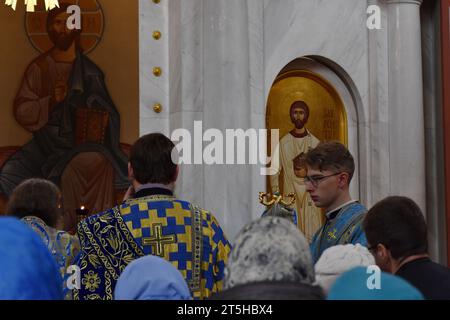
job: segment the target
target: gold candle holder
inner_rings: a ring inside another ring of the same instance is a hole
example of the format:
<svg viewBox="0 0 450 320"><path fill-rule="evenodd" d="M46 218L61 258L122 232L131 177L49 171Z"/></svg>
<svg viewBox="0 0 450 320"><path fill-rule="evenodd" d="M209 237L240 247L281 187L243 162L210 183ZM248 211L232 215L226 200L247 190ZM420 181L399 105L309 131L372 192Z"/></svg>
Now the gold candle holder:
<svg viewBox="0 0 450 320"><path fill-rule="evenodd" d="M278 203L282 205L287 207L291 206L295 203L296 197L297 196L293 193L288 193L290 194L284 196L276 194L272 194L263 192L259 192L259 199L261 204L268 207Z"/></svg>

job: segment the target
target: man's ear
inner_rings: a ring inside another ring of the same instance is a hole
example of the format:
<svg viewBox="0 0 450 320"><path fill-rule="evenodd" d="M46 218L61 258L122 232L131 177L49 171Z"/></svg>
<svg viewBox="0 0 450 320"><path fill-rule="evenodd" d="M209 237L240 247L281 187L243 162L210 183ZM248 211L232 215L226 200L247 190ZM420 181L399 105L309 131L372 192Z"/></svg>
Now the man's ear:
<svg viewBox="0 0 450 320"><path fill-rule="evenodd" d="M130 180L134 180L134 172L130 162L128 162L128 176Z"/></svg>
<svg viewBox="0 0 450 320"><path fill-rule="evenodd" d="M350 175L346 172L343 172L339 177L339 187L344 188L349 186Z"/></svg>
<svg viewBox="0 0 450 320"><path fill-rule="evenodd" d="M390 252L386 247L386 246L382 244L378 244L376 254L377 254L379 258L383 259L383 261L386 261L391 256Z"/></svg>
<svg viewBox="0 0 450 320"><path fill-rule="evenodd" d="M180 168L178 164L176 167L176 168L172 181L172 182L176 182L177 178L178 180L179 172Z"/></svg>

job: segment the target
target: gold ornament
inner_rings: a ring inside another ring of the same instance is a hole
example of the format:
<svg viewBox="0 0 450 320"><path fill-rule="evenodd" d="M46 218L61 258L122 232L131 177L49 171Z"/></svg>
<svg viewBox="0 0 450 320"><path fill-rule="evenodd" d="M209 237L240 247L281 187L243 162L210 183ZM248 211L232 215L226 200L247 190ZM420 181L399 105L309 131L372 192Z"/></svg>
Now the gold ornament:
<svg viewBox="0 0 450 320"><path fill-rule="evenodd" d="M155 113L161 113L162 111L162 105L158 103L156 103L155 105L154 103L153 109Z"/></svg>
<svg viewBox="0 0 450 320"><path fill-rule="evenodd" d="M26 5L26 11L29 12L33 12L35 11L35 7L37 4L37 0L24 0L24 4ZM44 0L45 2L45 8L47 11L59 6L59 4L58 0ZM14 10L16 10L17 2L17 0L5 0L5 5L10 6Z"/></svg>
<svg viewBox="0 0 450 320"><path fill-rule="evenodd" d="M154 31L153 33L153 37L155 40L159 40L160 39L162 35L160 31Z"/></svg>
<svg viewBox="0 0 450 320"><path fill-rule="evenodd" d="M159 67L155 67L154 66L153 71L154 76L159 77L160 77L162 73L162 69Z"/></svg>

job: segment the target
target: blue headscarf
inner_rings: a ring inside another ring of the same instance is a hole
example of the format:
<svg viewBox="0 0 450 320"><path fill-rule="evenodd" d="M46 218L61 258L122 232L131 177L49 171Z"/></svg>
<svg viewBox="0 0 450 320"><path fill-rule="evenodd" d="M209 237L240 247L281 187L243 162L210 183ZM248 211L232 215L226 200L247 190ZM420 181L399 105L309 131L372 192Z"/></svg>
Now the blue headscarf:
<svg viewBox="0 0 450 320"><path fill-rule="evenodd" d="M59 300L63 299L62 286L62 280L55 261L51 254L41 239L34 231L21 221L14 218L0 217L0 300Z"/></svg>
<svg viewBox="0 0 450 320"><path fill-rule="evenodd" d="M123 271L117 282L115 290L115 300L191 300L191 295L188 286L180 272L171 264L164 259L154 256L149 255L138 259L130 263Z"/></svg>
<svg viewBox="0 0 450 320"><path fill-rule="evenodd" d="M368 284L369 277L373 276L373 273L368 273L366 267L357 267L345 273L336 280L329 293L327 300L424 300L423 296L417 289L401 278L387 273L381 272L380 275L380 289L369 289Z"/></svg>

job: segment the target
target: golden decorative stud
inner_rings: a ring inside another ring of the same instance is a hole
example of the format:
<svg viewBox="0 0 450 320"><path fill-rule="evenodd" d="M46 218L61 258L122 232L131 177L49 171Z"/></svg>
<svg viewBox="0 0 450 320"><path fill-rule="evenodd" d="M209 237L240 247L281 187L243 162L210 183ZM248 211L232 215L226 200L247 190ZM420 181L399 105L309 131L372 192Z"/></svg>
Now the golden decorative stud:
<svg viewBox="0 0 450 320"><path fill-rule="evenodd" d="M155 67L154 66L153 71L154 76L158 77L161 76L162 73L162 69L159 67Z"/></svg>
<svg viewBox="0 0 450 320"><path fill-rule="evenodd" d="M155 40L159 40L160 39L162 35L160 31L154 31L153 33L153 37Z"/></svg>
<svg viewBox="0 0 450 320"><path fill-rule="evenodd" d="M156 103L155 105L154 103L153 109L155 113L161 113L162 111L162 105L158 103Z"/></svg>

